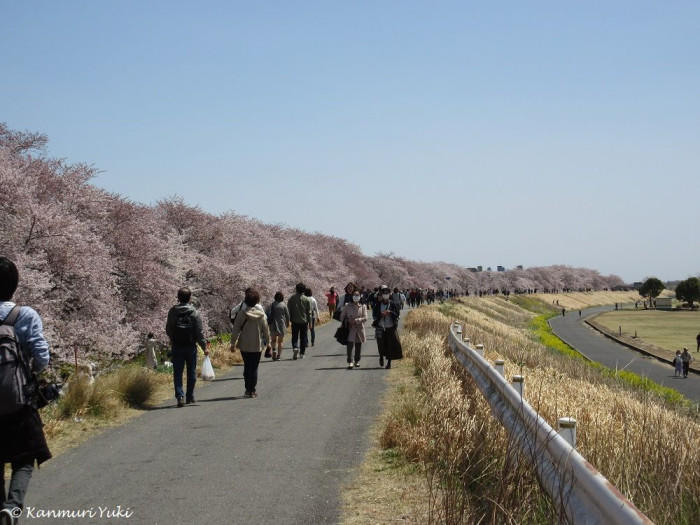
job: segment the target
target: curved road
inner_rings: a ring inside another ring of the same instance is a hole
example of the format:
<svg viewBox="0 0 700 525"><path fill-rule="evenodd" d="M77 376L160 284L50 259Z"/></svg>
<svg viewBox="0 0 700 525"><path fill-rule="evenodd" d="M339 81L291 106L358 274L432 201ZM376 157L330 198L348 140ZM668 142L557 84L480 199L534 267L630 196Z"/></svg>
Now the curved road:
<svg viewBox="0 0 700 525"><path fill-rule="evenodd" d="M91 510L99 514L99 506L131 512L131 517L121 519L93 517L73 520L23 519L22 523L94 523L165 524L336 523L340 517L340 486L349 480L350 471L360 463L369 444L368 430L380 411L379 400L385 388L387 371L378 367L378 354L369 321L366 325L368 336L360 369L346 370L345 351L332 337L339 323L332 322L316 329L316 346L308 349L306 359L291 361L291 349L285 349L282 361L274 362L263 358L259 370L258 399L243 398L242 366L210 383L198 382L195 392L196 404L177 409L173 400L117 428L111 429L45 464L33 477L26 500L27 508L50 510Z"/></svg>
<svg viewBox="0 0 700 525"><path fill-rule="evenodd" d="M700 402L700 376L692 373L685 379L674 376L674 369L672 365L665 363L624 346L604 336L583 323L584 320L601 312L613 310L612 305L583 309L581 319L575 310L568 311L565 317L560 315L549 320L550 325L555 334L588 358L613 369L624 369L648 377L657 383L675 389L693 401ZM693 358L698 359L695 353Z"/></svg>

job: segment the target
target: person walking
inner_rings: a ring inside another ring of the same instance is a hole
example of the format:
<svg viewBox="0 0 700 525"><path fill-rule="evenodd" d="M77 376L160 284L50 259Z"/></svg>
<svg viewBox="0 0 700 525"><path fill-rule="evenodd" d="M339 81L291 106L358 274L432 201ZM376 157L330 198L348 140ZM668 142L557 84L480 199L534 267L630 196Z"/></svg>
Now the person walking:
<svg viewBox="0 0 700 525"><path fill-rule="evenodd" d="M361 304L361 295L359 291L354 291L351 303L345 305L341 314L341 323L346 322L348 327L347 348L347 359L348 369L356 368L360 368L361 348L366 339L364 324L367 319L367 310L365 305Z"/></svg>
<svg viewBox="0 0 700 525"><path fill-rule="evenodd" d="M258 369L262 352L267 342L271 340L270 332L265 312L256 306L260 303L260 294L256 289L250 288L246 291L244 302L248 307L242 315L237 316L232 329L230 351L235 351L237 342L244 362L244 369L243 373L245 386L245 397L257 397L256 389L258 378ZM269 344L266 350L270 350Z"/></svg>
<svg viewBox="0 0 700 525"><path fill-rule="evenodd" d="M145 348L145 355L146 367L150 369L156 369L158 364L156 355L157 341L153 333L151 332L148 333Z"/></svg>
<svg viewBox="0 0 700 525"><path fill-rule="evenodd" d="M335 291L334 287L331 287L328 293L325 294L327 299L327 304L330 316L330 319L333 319L336 308L339 298L338 294Z"/></svg>
<svg viewBox="0 0 700 525"><path fill-rule="evenodd" d="M283 346L283 340L286 330L289 326L290 322L290 316L288 308L284 302L284 296L279 290L274 297L274 301L269 308L267 316L271 340L270 346L272 349L272 359L276 361L280 360Z"/></svg>
<svg viewBox="0 0 700 525"><path fill-rule="evenodd" d="M315 344L315 326L319 318L319 312L317 300L313 296L311 288L306 288L305 295L310 302L311 306L311 321L309 326L310 330L310 340L312 348Z"/></svg>
<svg viewBox="0 0 700 525"><path fill-rule="evenodd" d="M296 285L295 289L296 293L291 296L287 303L291 321L292 331L293 360L297 360L297 357L304 358L306 348L308 344L308 330L311 320L311 303L305 295L306 286L301 282Z"/></svg>
<svg viewBox="0 0 700 525"><path fill-rule="evenodd" d="M194 391L196 380L197 344L204 350L205 357L209 355L207 342L203 336L201 316L194 306L190 304L191 296L191 291L187 286L179 289L177 294L178 304L172 307L168 313L166 324L166 333L170 339L172 355L175 395L178 407L184 406L185 402L190 404L195 402ZM182 387L182 374L186 366L187 373L186 397Z"/></svg>
<svg viewBox="0 0 700 525"><path fill-rule="evenodd" d="M384 361L386 358L386 369L391 368L391 363L392 359L398 359L402 358L400 345L396 333L398 326L398 322L400 313L396 305L391 300L391 291L387 286L383 285L380 289L379 301L375 306L373 310L373 325L376 329L375 333L379 354L379 362L380 366L384 366Z"/></svg>
<svg viewBox="0 0 700 525"><path fill-rule="evenodd" d="M689 367L691 362L693 358L692 357L688 351L688 349L684 347L683 352L681 355L681 357L683 368L683 377L686 378L688 377Z"/></svg>
<svg viewBox="0 0 700 525"><path fill-rule="evenodd" d="M675 357L673 360L674 367L675 369L674 373L674 377L681 377L683 373L683 362L681 356L681 351L677 349Z"/></svg>
<svg viewBox="0 0 700 525"><path fill-rule="evenodd" d="M24 501L35 464L40 465L52 457L46 442L41 419L33 399L25 397L25 388L35 380L29 372L39 372L48 365L50 357L48 343L43 334L42 320L35 310L26 306L19 306L11 301L19 282L19 273L15 264L7 257L0 257L0 354L0 400L0 486L0 523L13 525L24 508ZM5 487L5 466L8 462L11 466L11 476L6 492Z"/></svg>
<svg viewBox="0 0 700 525"><path fill-rule="evenodd" d="M696 337L697 347L696 352L700 352L700 333L698 333L698 335Z"/></svg>
<svg viewBox="0 0 700 525"><path fill-rule="evenodd" d="M352 303L352 298L355 291L359 290L355 284L351 282L349 282L344 289L346 293L339 299L336 310L336 316L339 320L339 315L338 311L342 312L343 307L347 304Z"/></svg>
<svg viewBox="0 0 700 525"><path fill-rule="evenodd" d="M391 300L397 307L399 311L403 308L403 304L400 293L398 287L394 287L393 294L391 294Z"/></svg>

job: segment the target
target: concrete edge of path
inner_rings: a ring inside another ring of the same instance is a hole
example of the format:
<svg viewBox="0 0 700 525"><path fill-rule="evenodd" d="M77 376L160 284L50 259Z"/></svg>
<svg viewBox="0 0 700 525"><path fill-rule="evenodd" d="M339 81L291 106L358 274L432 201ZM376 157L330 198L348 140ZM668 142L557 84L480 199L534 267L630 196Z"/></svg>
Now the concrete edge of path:
<svg viewBox="0 0 700 525"><path fill-rule="evenodd" d="M643 354L654 358L662 362L673 365L673 361L665 357L639 347L621 339L610 333L592 320L587 319L583 321L589 326L606 337L624 346ZM690 365L689 370L690 371L696 374L700 374L700 369Z"/></svg>

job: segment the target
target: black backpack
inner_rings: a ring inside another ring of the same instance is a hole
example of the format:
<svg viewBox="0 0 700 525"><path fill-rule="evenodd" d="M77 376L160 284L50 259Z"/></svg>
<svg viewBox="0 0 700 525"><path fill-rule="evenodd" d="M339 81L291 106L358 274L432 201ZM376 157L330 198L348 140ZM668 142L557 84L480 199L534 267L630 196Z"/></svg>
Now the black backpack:
<svg viewBox="0 0 700 525"><path fill-rule="evenodd" d="M20 306L15 306L0 325L0 416L14 413L31 403L30 389L32 378L26 358L17 339L14 326L20 311Z"/></svg>
<svg viewBox="0 0 700 525"><path fill-rule="evenodd" d="M183 312L178 312L175 321L175 325L173 341L175 345L189 345L195 342L194 332L195 328L195 322L192 310L187 310Z"/></svg>

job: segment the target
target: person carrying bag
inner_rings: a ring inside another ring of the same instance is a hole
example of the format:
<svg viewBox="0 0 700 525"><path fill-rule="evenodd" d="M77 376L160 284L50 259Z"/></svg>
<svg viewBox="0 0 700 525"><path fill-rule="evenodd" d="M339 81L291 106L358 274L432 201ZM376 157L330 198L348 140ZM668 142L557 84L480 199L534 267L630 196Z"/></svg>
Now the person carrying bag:
<svg viewBox="0 0 700 525"><path fill-rule="evenodd" d="M379 291L379 300L375 305L373 309L373 326L376 330L375 333L380 357L379 362L380 366L384 366L384 360L386 359L386 368L390 369L392 360L403 358L401 344L397 333L399 316L400 314L397 305L391 301L391 292L387 285L383 285Z"/></svg>

